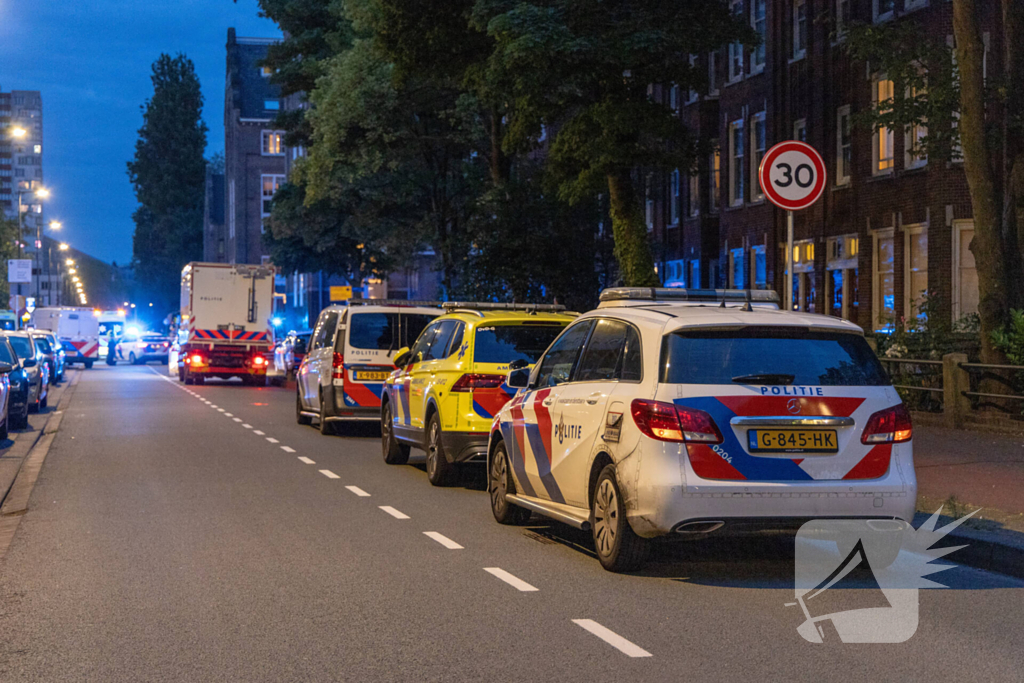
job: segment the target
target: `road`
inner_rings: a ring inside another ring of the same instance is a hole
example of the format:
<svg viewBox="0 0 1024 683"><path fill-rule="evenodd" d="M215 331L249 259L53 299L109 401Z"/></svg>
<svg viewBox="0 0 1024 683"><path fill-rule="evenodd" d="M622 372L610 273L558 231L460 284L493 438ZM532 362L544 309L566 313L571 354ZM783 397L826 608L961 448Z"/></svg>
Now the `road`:
<svg viewBox="0 0 1024 683"><path fill-rule="evenodd" d="M1024 582L959 566L939 576L954 588L922 591L918 634L896 645L809 644L795 631L803 616L792 603L792 542L784 537L709 540L659 547L649 568L637 575L607 574L593 557L586 534L541 521L523 529L494 523L481 479L468 475L462 486L431 488L421 466L386 466L374 429L331 438L295 423L292 390L228 385L186 387L165 377L165 367L97 367L82 374L12 545L0 565L0 681L402 681L557 680L561 681L795 679L1020 680L1024 656Z"/></svg>

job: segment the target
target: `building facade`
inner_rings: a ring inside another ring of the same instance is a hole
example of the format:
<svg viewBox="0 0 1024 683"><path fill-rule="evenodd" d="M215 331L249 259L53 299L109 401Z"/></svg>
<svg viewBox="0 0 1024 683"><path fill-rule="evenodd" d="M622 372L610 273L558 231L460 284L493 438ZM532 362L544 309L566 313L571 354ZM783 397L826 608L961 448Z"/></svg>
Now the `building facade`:
<svg viewBox="0 0 1024 683"><path fill-rule="evenodd" d="M714 53L692 57L695 66L707 74L708 88L699 93L658 86L651 90L713 145L694 168L646 176L648 228L662 279L668 286L770 288L785 292L786 214L765 200L757 176L760 160L771 145L790 139L804 140L822 153L828 173L827 187L815 206L795 214L793 277L794 308L848 318L870 331L888 328L895 320L920 317L926 296L932 311L954 322L978 310L977 273L969 247L973 234L971 204L961 158L929 159L914 147L926 129L876 130L853 124L856 115L893 96L893 82L866 63L852 61L845 51L843 28L851 23L919 22L929 35L953 45L951 4L943 0L728 0L730 8L765 39L757 49L734 44ZM998 2L980 2L987 53L998 54L1002 50ZM987 59L987 78L995 76L998 60Z"/></svg>

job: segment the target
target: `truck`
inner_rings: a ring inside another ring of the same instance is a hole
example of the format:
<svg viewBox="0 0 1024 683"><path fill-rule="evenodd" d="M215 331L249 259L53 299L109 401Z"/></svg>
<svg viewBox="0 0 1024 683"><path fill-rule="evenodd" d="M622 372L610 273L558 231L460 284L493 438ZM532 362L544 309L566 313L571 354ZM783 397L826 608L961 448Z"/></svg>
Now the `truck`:
<svg viewBox="0 0 1024 683"><path fill-rule="evenodd" d="M183 268L181 283L181 324L187 331L179 352L183 359L181 377L185 384L202 384L210 377L225 379L239 377L245 384L260 385L266 384L266 371L273 352L273 326L271 322L276 271L272 265L260 265L191 262Z"/></svg>
<svg viewBox="0 0 1024 683"><path fill-rule="evenodd" d="M31 315L31 325L37 329L51 331L57 336L65 350L67 364L82 364L89 370L100 356L99 311L83 307L69 307L61 306L36 308Z"/></svg>

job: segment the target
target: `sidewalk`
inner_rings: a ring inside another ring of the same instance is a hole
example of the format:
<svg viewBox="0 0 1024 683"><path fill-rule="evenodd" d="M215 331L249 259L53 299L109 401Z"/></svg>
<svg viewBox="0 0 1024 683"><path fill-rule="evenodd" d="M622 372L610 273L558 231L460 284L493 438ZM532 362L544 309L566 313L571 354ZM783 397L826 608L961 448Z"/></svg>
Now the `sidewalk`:
<svg viewBox="0 0 1024 683"><path fill-rule="evenodd" d="M75 374L74 370L66 371L65 380L58 386L49 388L48 408L40 412L29 415L29 426L22 430L10 431L8 440L0 442L0 503L3 502L26 457L41 435L41 431L45 426L51 415L55 413L60 400Z"/></svg>

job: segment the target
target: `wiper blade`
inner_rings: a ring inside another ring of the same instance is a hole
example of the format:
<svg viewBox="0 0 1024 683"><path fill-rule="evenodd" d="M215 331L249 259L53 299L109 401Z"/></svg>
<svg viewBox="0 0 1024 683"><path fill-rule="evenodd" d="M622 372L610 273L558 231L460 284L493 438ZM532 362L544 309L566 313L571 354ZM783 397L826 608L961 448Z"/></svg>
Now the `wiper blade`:
<svg viewBox="0 0 1024 683"><path fill-rule="evenodd" d="M752 374L733 377L731 381L735 383L773 385L788 385L793 383L796 375L788 374L779 374L767 373L765 374Z"/></svg>

